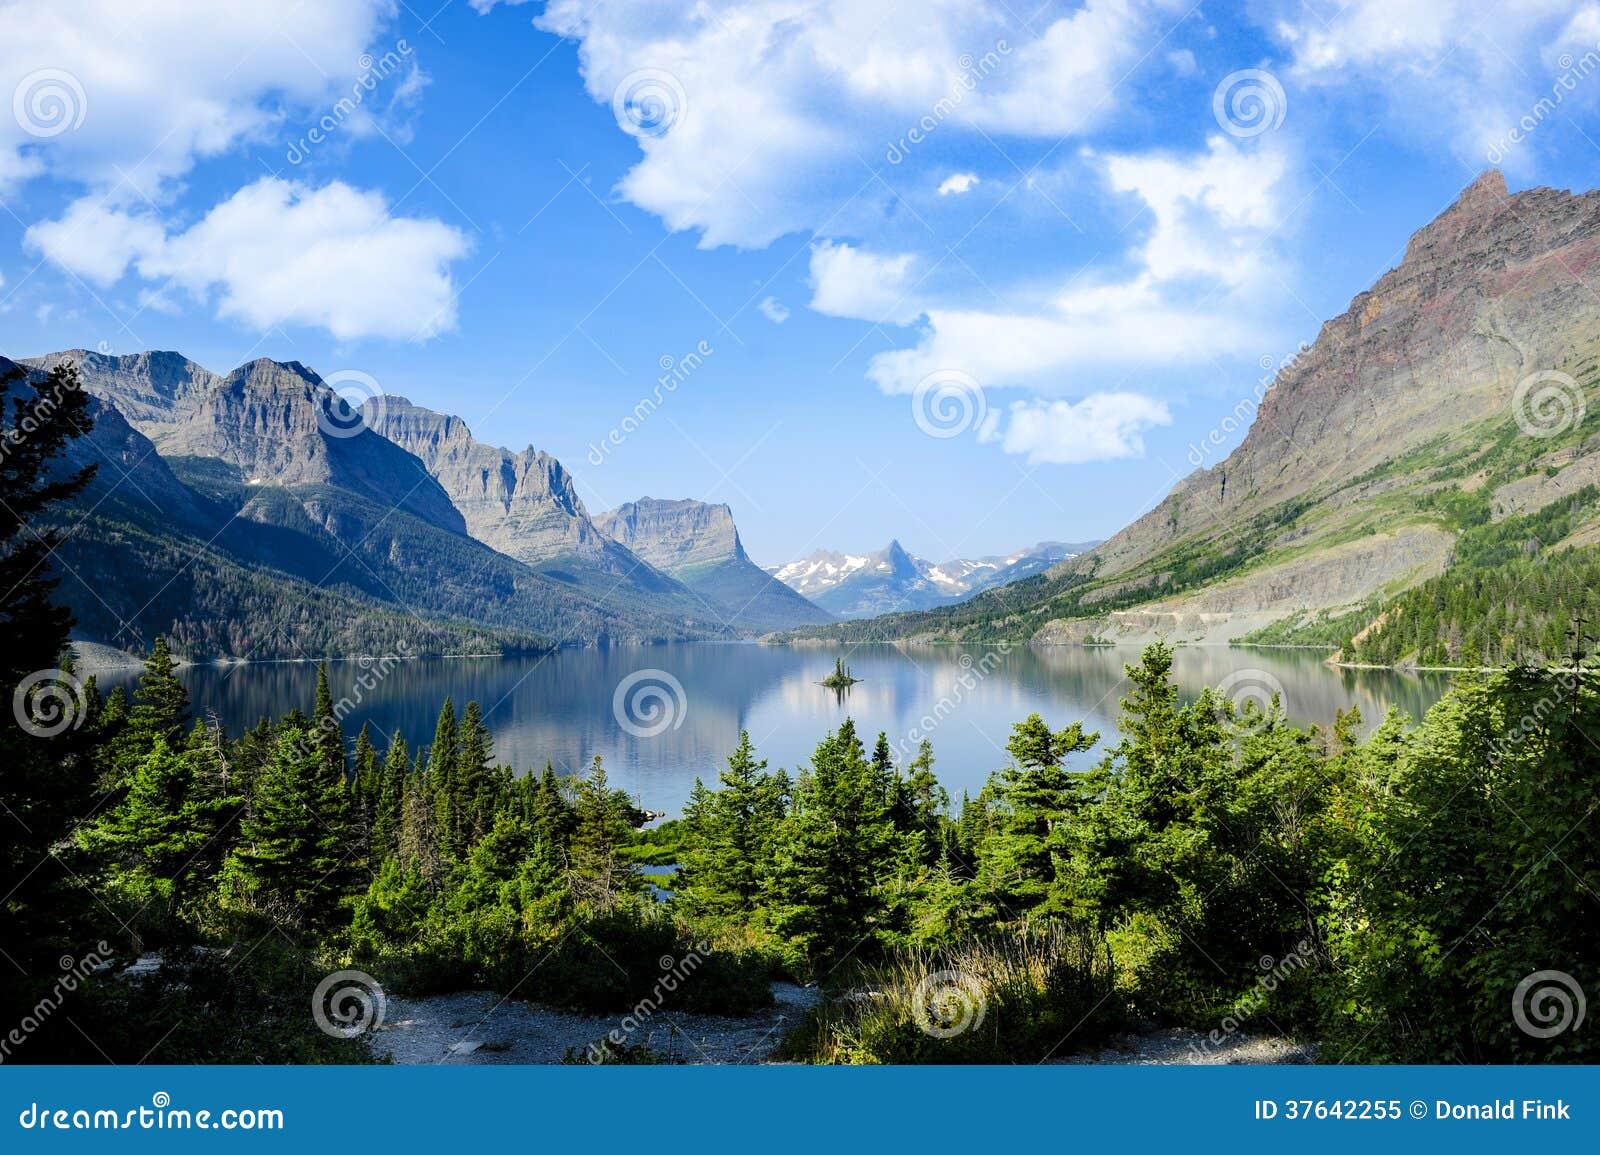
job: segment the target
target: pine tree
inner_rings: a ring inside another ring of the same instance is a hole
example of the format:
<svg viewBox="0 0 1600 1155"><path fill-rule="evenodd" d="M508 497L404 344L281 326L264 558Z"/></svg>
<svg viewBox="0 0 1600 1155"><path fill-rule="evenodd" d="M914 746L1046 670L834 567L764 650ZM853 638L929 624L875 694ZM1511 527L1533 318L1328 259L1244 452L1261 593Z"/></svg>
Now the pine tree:
<svg viewBox="0 0 1600 1155"><path fill-rule="evenodd" d="M77 954L105 920L73 877L71 834L78 819L91 810L95 777L94 730L72 724L80 700L67 679L32 681L34 675L60 668L74 616L54 599L59 573L48 562L62 535L48 523L58 505L80 494L94 475L94 464L75 469L65 460L70 442L90 430L89 396L81 389L75 365L64 363L30 386L26 369L0 359L0 549L0 697L42 717L47 709L67 726L28 729L9 710L0 731L0 871L5 948L12 960L0 969L0 1021L18 1023L57 972L56 959L64 953ZM32 1056L57 1039L82 1048L75 1034L60 1020L30 1044Z"/></svg>
<svg viewBox="0 0 1600 1155"><path fill-rule="evenodd" d="M878 771L867 758L852 721L848 719L816 748L810 769L796 785L792 807L780 830L775 874L779 905L775 915L779 931L796 939L816 966L834 962L864 946L869 953L881 935L893 929L893 888L918 852L895 828L891 802L883 797Z"/></svg>
<svg viewBox="0 0 1600 1155"><path fill-rule="evenodd" d="M455 783L458 753L459 729L452 699L446 698L436 726L433 743L429 750L425 782L433 805L438 849L447 858L455 858L460 849L455 837L459 824Z"/></svg>
<svg viewBox="0 0 1600 1155"><path fill-rule="evenodd" d="M411 770L409 751L403 738L397 734L392 739L383 762L378 785L374 793L371 845L371 857L377 862L398 854L403 806Z"/></svg>
<svg viewBox="0 0 1600 1155"><path fill-rule="evenodd" d="M1099 735L1084 733L1081 722L1053 732L1036 712L1014 727L1007 748L1013 763L998 775L991 827L979 850L979 883L995 904L999 918L1022 917L1042 907L1045 913L1062 913L1068 900L1058 886L1068 852L1067 830L1079 803L1079 781L1064 765L1069 754L1092 748Z"/></svg>
<svg viewBox="0 0 1600 1155"><path fill-rule="evenodd" d="M347 782L348 772L345 741L341 722L334 705L328 678L326 662L319 664L313 718L317 748L322 760L325 774L343 787Z"/></svg>
<svg viewBox="0 0 1600 1155"><path fill-rule="evenodd" d="M635 829L634 809L624 793L611 788L601 759L598 755L594 758L589 774L578 781L573 834L570 841L570 865L574 892L595 909L606 910L614 906L624 897L641 889L640 878L620 850Z"/></svg>
<svg viewBox="0 0 1600 1155"><path fill-rule="evenodd" d="M352 876L351 860L354 854L344 813L346 797L343 784L330 779L324 753L314 735L294 725L279 729L272 758L261 771L251 812L241 826L240 839L225 868L225 889L235 900L280 922L324 928L333 922Z"/></svg>
<svg viewBox="0 0 1600 1155"><path fill-rule="evenodd" d="M687 911L715 916L752 915L760 907L771 875L775 832L787 809L788 779L766 772L767 761L757 759L748 731L741 731L740 740L719 779L721 789L712 793L697 779L684 819L689 835L674 893Z"/></svg>
<svg viewBox="0 0 1600 1155"><path fill-rule="evenodd" d="M453 784L454 799L452 809L457 823L453 836L456 846L465 848L474 843L486 833L493 820L494 799L492 762L493 750L492 739L483 723L479 703L473 700L468 703L460 724Z"/></svg>
<svg viewBox="0 0 1600 1155"><path fill-rule="evenodd" d="M142 934L144 947L179 938L178 915L190 912L210 886L226 826L238 802L207 781L201 769L210 759L209 747L201 746L175 751L158 737L152 750L133 771L126 793L117 805L80 833L84 848L96 861L109 891L123 897L131 908L123 920Z"/></svg>

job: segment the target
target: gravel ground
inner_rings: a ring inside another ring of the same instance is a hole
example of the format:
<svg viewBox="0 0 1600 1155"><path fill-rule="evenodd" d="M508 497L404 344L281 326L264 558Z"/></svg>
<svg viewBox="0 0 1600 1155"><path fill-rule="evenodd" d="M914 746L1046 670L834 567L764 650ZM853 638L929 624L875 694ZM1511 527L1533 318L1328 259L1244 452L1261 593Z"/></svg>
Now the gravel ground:
<svg viewBox="0 0 1600 1155"><path fill-rule="evenodd" d="M518 1000L503 1000L493 992L475 991L413 999L389 998L384 1025L367 1037L376 1057L392 1054L395 1063L516 1064L560 1063L570 1048L581 1056L588 1046L621 1026L622 1015L586 1016ZM627 1045L643 1045L675 1062L732 1064L760 1062L768 1058L783 1036L820 997L816 989L775 982L772 989L777 1005L749 1017L734 1018L660 1011L642 1021L627 1038Z"/></svg>
<svg viewBox="0 0 1600 1155"><path fill-rule="evenodd" d="M1235 1034L1214 1045L1204 1033L1180 1028L1173 1028L1122 1037L1108 1048L1056 1060L1065 1064L1187 1065L1307 1064L1313 1061L1316 1048L1281 1037Z"/></svg>

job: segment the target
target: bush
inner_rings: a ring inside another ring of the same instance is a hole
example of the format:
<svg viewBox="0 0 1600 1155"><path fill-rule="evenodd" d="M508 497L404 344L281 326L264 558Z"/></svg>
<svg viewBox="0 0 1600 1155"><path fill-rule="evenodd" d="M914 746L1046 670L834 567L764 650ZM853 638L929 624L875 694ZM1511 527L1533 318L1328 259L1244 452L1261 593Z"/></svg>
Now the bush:
<svg viewBox="0 0 1600 1155"><path fill-rule="evenodd" d="M1037 1062L1096 1044L1127 1026L1127 1008L1118 991L1110 953L1104 940L1084 927L1060 926L966 943L942 951L909 951L861 972L861 986L823 1003L785 1044L786 1057L825 1063L996 1063Z"/></svg>

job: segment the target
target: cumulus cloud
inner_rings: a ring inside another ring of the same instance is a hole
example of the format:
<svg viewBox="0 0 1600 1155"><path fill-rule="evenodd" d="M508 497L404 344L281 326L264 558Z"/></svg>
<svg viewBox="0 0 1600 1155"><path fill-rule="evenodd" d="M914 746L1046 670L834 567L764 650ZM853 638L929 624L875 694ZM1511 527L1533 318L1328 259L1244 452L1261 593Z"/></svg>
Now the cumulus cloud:
<svg viewBox="0 0 1600 1155"><path fill-rule="evenodd" d="M1110 188L1138 199L1149 222L1132 255L1136 267L1127 279L1077 282L1035 299L1037 308L1024 312L950 308L914 301L902 305L902 316L921 306L928 320L917 345L876 355L869 365L868 376L886 392L911 392L929 373L958 369L990 388L1022 386L1058 390L1095 389L1108 373L1191 363L1196 359L1249 349L1260 342L1259 295L1271 279L1276 255L1269 239L1280 218L1287 164L1283 155L1263 147L1246 151L1218 136L1198 155L1110 156L1101 163Z"/></svg>
<svg viewBox="0 0 1600 1155"><path fill-rule="evenodd" d="M969 172L954 173L945 179L938 187L938 195L943 196L964 194L979 183L979 178L976 174Z"/></svg>
<svg viewBox="0 0 1600 1155"><path fill-rule="evenodd" d="M665 99L667 117L643 132L629 125L644 155L619 184L623 196L676 229L700 230L703 244L762 247L787 232L819 227L853 199L875 197L860 163L920 125L949 133L995 132L1056 138L1087 132L1118 112L1115 85L1142 55L1169 0L1091 0L1073 12L1024 24L1001 0L967 0L923 6L910 20L888 0L741 0L716 7L670 4L594 5L582 0L551 0L537 21L543 29L577 40L585 85L596 101L615 107L617 95L643 82Z"/></svg>
<svg viewBox="0 0 1600 1155"><path fill-rule="evenodd" d="M758 309L767 319L775 324L782 324L790 317L790 310L774 297L769 295L759 303Z"/></svg>
<svg viewBox="0 0 1600 1155"><path fill-rule="evenodd" d="M913 269L916 259L912 254L877 254L842 243L824 241L813 247L810 260L811 308L826 315L871 321L875 323L905 324L915 319L922 310L913 298Z"/></svg>
<svg viewBox="0 0 1600 1155"><path fill-rule="evenodd" d="M1329 14L1307 9L1278 21L1273 31L1292 52L1292 78L1304 84L1332 89L1350 86L1382 94L1387 103L1386 122L1412 140L1443 141L1467 164L1504 163L1513 168L1529 168L1532 158L1519 150L1503 148L1508 130L1551 92L1565 63L1598 47L1591 25L1600 24L1594 3L1575 5L1569 0L1414 0L1400 5L1389 0L1351 0Z"/></svg>
<svg viewBox="0 0 1600 1155"><path fill-rule="evenodd" d="M201 5L175 0L148 0L132 7L123 0L53 0L49 3L0 5L0 93L14 94L23 115L0 117L0 187L44 173L102 190L117 190L120 200L161 199L164 184L188 171L196 159L220 154L242 140L260 136L280 122L285 105L315 109L360 73L360 57L394 9L393 0L326 0L288 7L252 0L219 0Z"/></svg>
<svg viewBox="0 0 1600 1155"><path fill-rule="evenodd" d="M1143 433L1151 427L1171 424L1170 409L1160 401L1132 393L1096 393L1078 402L1036 400L1013 402L1003 434L995 422L984 431L984 439L1000 441L1005 452L1026 456L1029 464L1078 464L1138 456L1144 453Z"/></svg>
<svg viewBox="0 0 1600 1155"><path fill-rule="evenodd" d="M61 267L106 287L118 281L130 264L143 280L163 283L147 300L161 301L169 285L199 300L215 299L217 314L262 330L278 325L318 326L340 339L379 337L421 340L455 326L455 286L449 266L469 250L466 236L437 220L391 216L383 194L335 182L317 189L276 178L263 178L235 193L186 230L169 234L150 216L107 208L86 198L75 203L61 219L29 228L25 243Z"/></svg>

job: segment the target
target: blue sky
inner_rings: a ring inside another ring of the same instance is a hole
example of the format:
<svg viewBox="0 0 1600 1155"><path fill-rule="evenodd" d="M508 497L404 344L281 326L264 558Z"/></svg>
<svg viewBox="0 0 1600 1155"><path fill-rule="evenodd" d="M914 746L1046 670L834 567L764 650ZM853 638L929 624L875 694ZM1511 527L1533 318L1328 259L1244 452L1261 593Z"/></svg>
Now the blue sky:
<svg viewBox="0 0 1600 1155"><path fill-rule="evenodd" d="M0 141L0 351L178 349L218 372L258 355L299 361L465 417L483 441L550 450L574 472L592 512L644 495L728 501L756 560L776 564L822 547L862 551L896 538L933 560L1109 535L1156 501L1214 439L1207 465L1239 440L1233 416L1277 365L1402 255L1406 239L1493 162L1516 189L1539 183L1587 190L1600 157L1600 5L1538 0L1241 4L932 2L448 3L187 4L55 0L0 5L0 90L14 94Z"/></svg>

